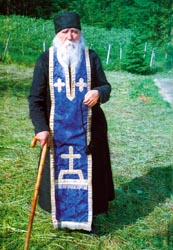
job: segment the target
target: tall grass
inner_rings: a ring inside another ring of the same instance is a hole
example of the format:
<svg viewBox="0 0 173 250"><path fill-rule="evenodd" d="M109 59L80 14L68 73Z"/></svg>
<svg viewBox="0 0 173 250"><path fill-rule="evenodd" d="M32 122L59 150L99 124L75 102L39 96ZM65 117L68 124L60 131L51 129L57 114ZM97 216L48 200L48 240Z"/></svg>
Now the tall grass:
<svg viewBox="0 0 173 250"><path fill-rule="evenodd" d="M121 72L107 72L107 76L112 85L112 92L110 101L102 106L105 112L108 121L111 158L116 196L115 200L111 202L108 214L99 216L94 220L98 235L92 236L76 231L58 231L53 229L50 215L44 212L37 206L30 243L30 250L59 250L63 249L74 250L143 250L173 250L173 199L172 195L173 187L173 156L172 151L173 133L173 110L169 105L160 99L157 88L153 84L152 78L141 77ZM0 161L1 165L0 170L0 250L23 250L30 210L32 196L37 174L37 162L39 155L39 147L30 148L30 143L33 136L33 128L28 115L28 105L27 101L33 69L22 66L0 64L0 113Z"/></svg>
<svg viewBox="0 0 173 250"><path fill-rule="evenodd" d="M51 46L54 35L54 29L52 20L45 20L12 15L14 16L0 16L0 55L1 59L8 63L18 63L32 66L35 62L36 58L42 53L44 45L45 44L47 50ZM87 45L98 53L103 63L104 68L110 70L121 69L122 62L125 62L128 46L131 40L132 32L129 30L121 30L117 29L107 30L103 28L99 28L83 25L82 26L82 31L86 40ZM154 47L156 55L155 59L155 63L154 67L163 68L165 63L165 52L162 48ZM144 41L143 47L145 48L147 42L147 47L145 55L148 60L148 66L150 63L150 59L152 50L154 45L148 41ZM109 45L111 45L110 55L109 59L108 64L106 63L107 59L108 49ZM9 41L8 45L7 54L5 49L8 41ZM122 53L122 57L120 60L120 49Z"/></svg>

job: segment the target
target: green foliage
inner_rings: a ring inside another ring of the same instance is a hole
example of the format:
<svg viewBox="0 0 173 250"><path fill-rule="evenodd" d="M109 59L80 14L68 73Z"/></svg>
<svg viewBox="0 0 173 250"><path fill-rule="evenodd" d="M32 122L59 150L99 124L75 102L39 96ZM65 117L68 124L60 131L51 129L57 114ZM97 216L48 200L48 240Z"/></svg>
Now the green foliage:
<svg viewBox="0 0 173 250"><path fill-rule="evenodd" d="M128 21L129 27L140 34L141 39L143 39L154 42L157 44L165 42L169 35L168 28L169 27L172 20L168 13L172 13L171 7L172 9L171 3L168 2L170 1L150 1L137 0L127 8L127 5L126 7L129 15L128 16Z"/></svg>
<svg viewBox="0 0 173 250"><path fill-rule="evenodd" d="M173 66L173 45L169 43L166 48L166 68L169 70L171 70Z"/></svg>
<svg viewBox="0 0 173 250"><path fill-rule="evenodd" d="M138 36L133 36L127 48L126 60L124 61L121 68L129 72L137 74L147 74L151 73L151 69L149 63L148 57L144 50L144 43L140 40Z"/></svg>
<svg viewBox="0 0 173 250"><path fill-rule="evenodd" d="M170 41L171 37L171 29L173 25L172 12L172 2L162 0L158 1L152 0L129 0L125 1L121 0L117 0L113 1L109 0L83 0L79 1L75 0L68 1L56 0L44 0L46 1L37 0L33 1L29 0L17 1L19 0L10 0L6 1L0 0L1 9L0 13L6 15L23 15L32 17L37 18L49 19L59 12L69 10L73 10L78 11L81 16L83 23L90 26L101 27L105 28L109 30L112 28L123 29L130 29L134 31L138 31L141 36L147 40L159 44Z"/></svg>
<svg viewBox="0 0 173 250"><path fill-rule="evenodd" d="M39 19L17 16L14 15L9 17L0 16L0 23L1 27L0 32L1 56L3 61L7 61L7 58L4 58L4 53L9 35L10 35L10 39L7 51L11 58L12 62L28 65L33 65L36 59L43 51L43 41L46 45L46 49L50 48L54 35L54 29L52 20L50 21L46 21L42 19ZM91 26L87 26L83 25L82 31L86 40L88 47L94 49L100 56L104 66L106 66L106 62L108 46L110 44L112 45L111 50L111 55L109 63L109 68L116 63L118 57L120 43L123 46L124 50L130 40L131 34L131 30L119 30L115 29L109 30L102 28L96 28Z"/></svg>
<svg viewBox="0 0 173 250"><path fill-rule="evenodd" d="M95 50L100 57L105 69L110 70L126 70L133 73L144 74L150 73L150 68L149 68L152 49L153 47L155 48L157 55L155 62L154 68L164 69L165 65L165 50L160 46L155 47L154 44L141 38L139 33L136 41L134 38L134 32L129 29L119 29L111 28L110 30L109 21L107 28L97 28L93 26L87 26L82 24L82 31L86 40L88 47ZM44 45L45 43L47 49L51 46L54 35L54 29L52 19L51 21L47 20L31 18L13 15L14 16L0 16L0 23L1 27L0 32L0 60L7 63L11 62L33 66L39 55L43 52ZM107 63L108 47L111 46L109 61ZM145 43L148 49L144 52Z"/></svg>
<svg viewBox="0 0 173 250"><path fill-rule="evenodd" d="M39 0L25 0L21 1L15 0L7 0L9 1L0 0L1 9L0 12L1 14L10 15L16 14L14 15L28 16L36 18L42 17L42 18L46 19L50 18L53 13L56 13L62 9L69 5L70 4L65 3L65 0L62 4L62 1L54 0L43 0L45 1Z"/></svg>
<svg viewBox="0 0 173 250"><path fill-rule="evenodd" d="M4 52L7 44L8 37L10 36L9 44L8 45L7 50L12 62L28 65L33 65L36 59L43 51L43 42L46 41L47 49L50 45L54 34L53 26L51 22L47 21L43 21L42 19L38 19L18 16L12 16L4 18L3 16L0 16L0 22L1 26L0 35L0 42L2 50L1 53L2 60L6 62L7 60L6 56L4 56Z"/></svg>

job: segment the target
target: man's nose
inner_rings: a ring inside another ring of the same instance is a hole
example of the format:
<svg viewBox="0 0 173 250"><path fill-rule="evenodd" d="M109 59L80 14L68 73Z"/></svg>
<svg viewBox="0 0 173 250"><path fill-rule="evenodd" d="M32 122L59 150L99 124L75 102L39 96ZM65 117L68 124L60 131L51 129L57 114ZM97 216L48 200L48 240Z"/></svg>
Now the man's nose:
<svg viewBox="0 0 173 250"><path fill-rule="evenodd" d="M72 32L70 30L67 34L67 38L68 40L72 40Z"/></svg>

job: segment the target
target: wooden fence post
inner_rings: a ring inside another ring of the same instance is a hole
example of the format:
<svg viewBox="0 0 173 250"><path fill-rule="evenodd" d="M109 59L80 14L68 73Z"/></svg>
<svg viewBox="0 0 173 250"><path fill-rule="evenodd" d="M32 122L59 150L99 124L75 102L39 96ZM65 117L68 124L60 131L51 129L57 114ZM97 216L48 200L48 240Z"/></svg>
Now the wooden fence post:
<svg viewBox="0 0 173 250"><path fill-rule="evenodd" d="M119 44L120 46L119 52L119 56L120 62L122 60L123 52L121 43Z"/></svg>
<svg viewBox="0 0 173 250"><path fill-rule="evenodd" d="M4 53L3 60L5 60L8 49L10 38L10 33L9 36L8 36L5 48Z"/></svg>
<svg viewBox="0 0 173 250"><path fill-rule="evenodd" d="M110 55L111 45L109 44L108 48L107 57L106 64L110 63L109 62Z"/></svg>
<svg viewBox="0 0 173 250"><path fill-rule="evenodd" d="M145 42L144 51L144 57L145 59L147 48L147 42Z"/></svg>
<svg viewBox="0 0 173 250"><path fill-rule="evenodd" d="M153 48L152 50L150 62L150 67L152 67L154 65L155 61L155 49Z"/></svg>
<svg viewBox="0 0 173 250"><path fill-rule="evenodd" d="M47 51L46 50L46 43L44 39L43 44L43 52Z"/></svg>

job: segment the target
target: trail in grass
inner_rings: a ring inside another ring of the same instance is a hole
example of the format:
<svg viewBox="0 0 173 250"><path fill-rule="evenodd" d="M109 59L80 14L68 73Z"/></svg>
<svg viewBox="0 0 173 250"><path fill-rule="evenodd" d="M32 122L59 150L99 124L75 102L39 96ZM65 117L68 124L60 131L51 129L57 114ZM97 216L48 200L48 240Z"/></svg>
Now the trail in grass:
<svg viewBox="0 0 173 250"><path fill-rule="evenodd" d="M156 78L155 81L156 85L158 86L160 90L159 92L163 97L163 99L167 101L171 104L173 104L173 78Z"/></svg>

